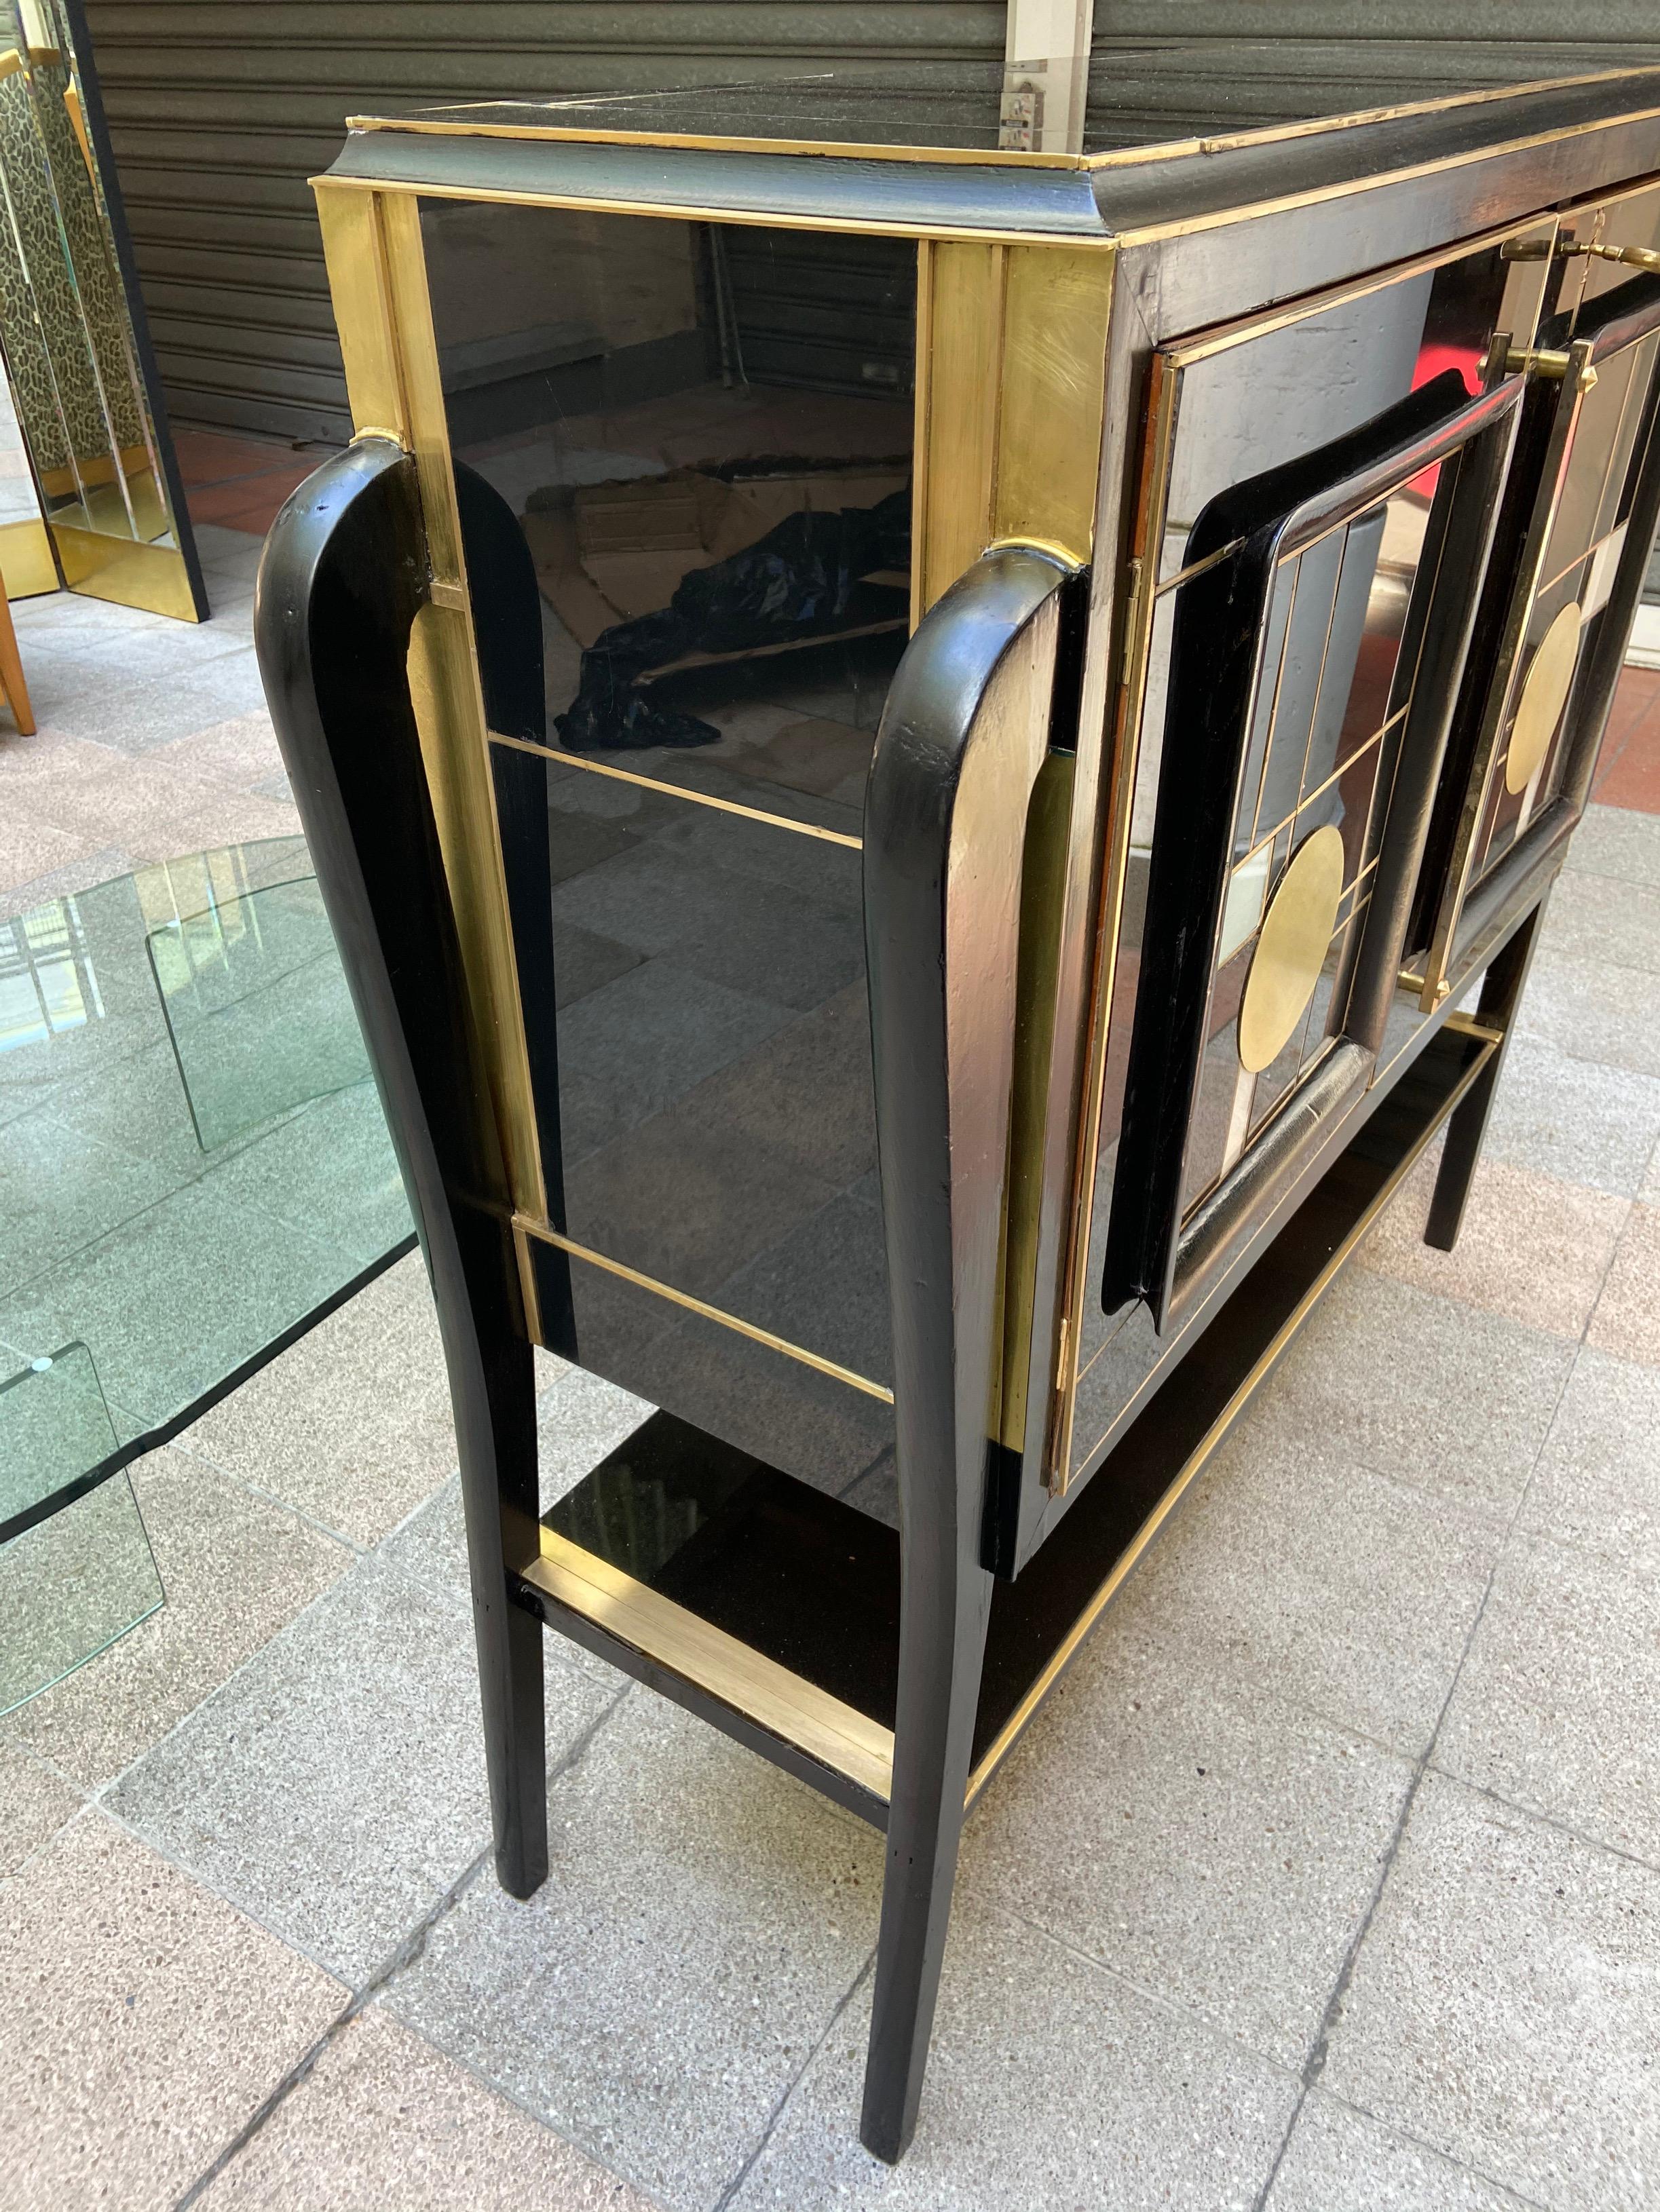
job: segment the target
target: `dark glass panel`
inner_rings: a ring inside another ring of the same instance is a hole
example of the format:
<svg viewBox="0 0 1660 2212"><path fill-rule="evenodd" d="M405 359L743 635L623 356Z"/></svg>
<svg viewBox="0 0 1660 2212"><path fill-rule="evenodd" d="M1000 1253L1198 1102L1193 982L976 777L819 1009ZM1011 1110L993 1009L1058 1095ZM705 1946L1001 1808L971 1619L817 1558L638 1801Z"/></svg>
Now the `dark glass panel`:
<svg viewBox="0 0 1660 2212"><path fill-rule="evenodd" d="M1299 796L1313 718L1331 630L1346 532L1336 530L1304 552L1300 561L1295 598L1286 630L1270 741L1257 809L1256 834L1260 837L1294 812Z"/></svg>
<svg viewBox="0 0 1660 2212"><path fill-rule="evenodd" d="M1287 628L1298 592L1298 559L1294 556L1276 569L1269 599L1261 659L1261 675L1242 773L1235 835L1235 853L1243 854L1252 844L1270 735L1273 727Z"/></svg>
<svg viewBox="0 0 1660 2212"><path fill-rule="evenodd" d="M435 319L453 450L501 490L521 520L544 599L550 742L586 757L793 815L793 798L858 808L882 701L909 629L916 249L906 240L568 210L453 203L422 210Z"/></svg>

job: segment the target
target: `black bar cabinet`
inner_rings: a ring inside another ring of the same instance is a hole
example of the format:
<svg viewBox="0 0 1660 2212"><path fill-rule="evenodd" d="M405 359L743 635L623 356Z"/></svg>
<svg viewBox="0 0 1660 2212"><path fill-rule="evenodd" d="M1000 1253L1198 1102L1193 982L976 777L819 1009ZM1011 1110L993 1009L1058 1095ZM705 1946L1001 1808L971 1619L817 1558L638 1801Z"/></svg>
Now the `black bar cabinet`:
<svg viewBox="0 0 1660 2212"><path fill-rule="evenodd" d="M1587 794L1660 506L1660 72L1627 71L1143 146L1134 125L1047 134L1037 108L812 82L360 119L317 193L357 436L295 494L272 531L258 588L261 666L402 1160L437 1300L458 1419L500 1878L524 1896L547 1875L540 1649L544 1626L575 1639L886 1830L889 1843L862 2137L893 2160L914 2128L963 1819L1103 1609L1417 1155L1447 1125L1429 1235L1455 1237L1543 905ZM656 1410L567 1496L538 1495L532 1346L619 1382Z"/></svg>

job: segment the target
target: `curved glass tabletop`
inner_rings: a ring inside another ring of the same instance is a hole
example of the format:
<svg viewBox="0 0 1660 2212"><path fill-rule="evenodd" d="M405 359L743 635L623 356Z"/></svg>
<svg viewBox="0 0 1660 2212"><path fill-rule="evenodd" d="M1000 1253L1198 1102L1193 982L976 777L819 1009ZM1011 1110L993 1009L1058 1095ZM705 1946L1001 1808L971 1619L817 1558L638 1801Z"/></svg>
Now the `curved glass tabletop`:
<svg viewBox="0 0 1660 2212"><path fill-rule="evenodd" d="M0 923L0 1713L36 1692L155 1608L163 1593L122 1467L173 1433L414 1243L407 1203L348 992L302 841L293 837L219 850L152 866Z"/></svg>

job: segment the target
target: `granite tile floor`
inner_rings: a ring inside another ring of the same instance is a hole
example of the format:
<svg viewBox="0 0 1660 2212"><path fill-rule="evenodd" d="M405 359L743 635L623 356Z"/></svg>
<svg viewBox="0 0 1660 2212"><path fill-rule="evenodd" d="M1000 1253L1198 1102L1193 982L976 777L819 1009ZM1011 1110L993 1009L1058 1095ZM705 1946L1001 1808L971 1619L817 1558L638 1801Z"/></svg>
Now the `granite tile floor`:
<svg viewBox="0 0 1660 2212"><path fill-rule="evenodd" d="M882 1851L863 1826L582 1654L548 1642L552 1875L528 1905L506 1899L491 1877L453 1443L424 1279L407 1261L137 1473L170 1594L163 1612L63 1687L0 1723L0 2200L8 2212L527 2208L529 2212L751 2212L885 2205L892 2211L1633 2212L1660 2197L1660 1058L1659 680L1632 677L1621 696L1603 787L1559 890L1462 1242L1449 1256L1421 1244L1427 1176L1414 1175L987 1796L969 1832L921 2127L897 2172L868 2160L855 2137ZM223 442L199 463L221 522L202 528L216 619L199 634L68 599L16 608L40 733L0 737L0 893L9 911L164 854L297 827L251 665L248 616L262 497L293 482L293 456ZM539 1370L544 1493L556 1496L645 1416L641 1402L548 1359Z"/></svg>

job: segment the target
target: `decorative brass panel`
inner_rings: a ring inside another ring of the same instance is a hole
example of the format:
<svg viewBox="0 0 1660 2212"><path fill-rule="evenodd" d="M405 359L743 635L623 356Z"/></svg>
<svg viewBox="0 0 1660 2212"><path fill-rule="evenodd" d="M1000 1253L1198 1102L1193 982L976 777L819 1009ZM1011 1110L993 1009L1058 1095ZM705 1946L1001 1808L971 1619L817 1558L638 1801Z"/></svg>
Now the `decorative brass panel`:
<svg viewBox="0 0 1660 2212"><path fill-rule="evenodd" d="M1334 933L1344 878L1344 849L1341 831L1329 823L1316 830L1296 852L1269 901L1247 978L1238 1018L1238 1057L1243 1068L1256 1073L1269 1066L1292 1036L1313 994Z"/></svg>
<svg viewBox="0 0 1660 2212"><path fill-rule="evenodd" d="M52 542L45 523L36 518L0 525L0 574L7 597L13 599L54 592L60 588L60 580L52 556Z"/></svg>
<svg viewBox="0 0 1660 2212"><path fill-rule="evenodd" d="M1561 716L1573 678L1578 659L1581 620L1580 605L1574 600L1559 611L1531 660L1523 688L1505 760L1505 778L1506 787L1513 795L1524 791L1539 768Z"/></svg>
<svg viewBox="0 0 1660 2212"><path fill-rule="evenodd" d="M1092 546L1114 256L1102 248L937 240L923 247L919 265L918 455L927 455L917 478L913 623L992 543L1010 540L1041 544L1075 564L1089 561Z"/></svg>

